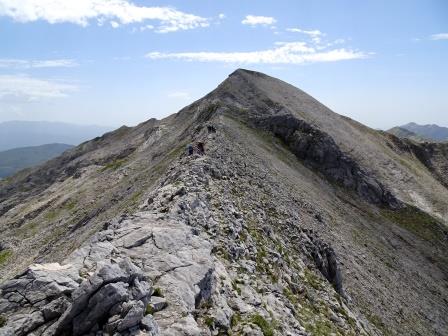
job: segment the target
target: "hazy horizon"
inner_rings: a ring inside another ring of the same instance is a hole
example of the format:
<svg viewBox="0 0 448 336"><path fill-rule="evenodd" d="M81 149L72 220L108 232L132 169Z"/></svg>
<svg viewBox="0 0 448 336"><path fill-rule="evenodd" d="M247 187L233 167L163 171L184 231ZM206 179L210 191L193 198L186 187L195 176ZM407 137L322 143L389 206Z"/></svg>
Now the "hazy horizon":
<svg viewBox="0 0 448 336"><path fill-rule="evenodd" d="M134 124L118 124L114 125L102 124L93 124L78 122L61 121L55 120L20 120L16 119L14 120L10 120L0 121L0 124L4 123L13 122L32 122L53 123L68 124L70 125L88 127L95 127L114 128L112 129L118 128L124 126L132 127L136 126L141 123L146 121L145 119ZM383 128L376 128L366 124L368 126L374 129L385 130L385 131L394 127L400 127L405 125L409 123L414 123L414 121L410 121L399 125L392 125L391 127ZM431 123L424 124L416 123L417 125L424 126L433 126L431 125L448 128L448 125ZM167 116L160 118L155 118L160 120L170 115L169 113ZM180 111L176 111L175 114Z"/></svg>

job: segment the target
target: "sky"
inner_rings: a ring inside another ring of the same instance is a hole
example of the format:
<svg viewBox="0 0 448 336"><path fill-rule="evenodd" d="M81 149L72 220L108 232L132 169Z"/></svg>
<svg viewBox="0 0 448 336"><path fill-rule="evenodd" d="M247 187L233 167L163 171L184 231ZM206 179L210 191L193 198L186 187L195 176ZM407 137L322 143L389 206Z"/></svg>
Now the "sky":
<svg viewBox="0 0 448 336"><path fill-rule="evenodd" d="M307 0L200 0L157 1L149 0L0 0L0 122L11 120L41 120L110 126L135 125L150 118L164 118L207 94L238 67L264 72L299 87L336 112L350 117L371 127L385 129L410 122L448 126L448 0Z"/></svg>

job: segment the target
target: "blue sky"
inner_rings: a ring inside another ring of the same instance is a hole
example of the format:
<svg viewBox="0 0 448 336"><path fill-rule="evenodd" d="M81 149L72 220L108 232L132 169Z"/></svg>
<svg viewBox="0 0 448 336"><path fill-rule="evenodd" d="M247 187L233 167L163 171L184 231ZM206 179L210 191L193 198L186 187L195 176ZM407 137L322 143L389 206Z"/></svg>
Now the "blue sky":
<svg viewBox="0 0 448 336"><path fill-rule="evenodd" d="M286 81L304 90L334 110L375 128L386 128L412 121L448 126L448 2L444 0L367 1L231 0L174 1L82 0L0 0L0 121L15 120L45 120L116 126L124 124L133 125L153 117L161 118L175 112L212 90L234 70L240 67L261 71Z"/></svg>

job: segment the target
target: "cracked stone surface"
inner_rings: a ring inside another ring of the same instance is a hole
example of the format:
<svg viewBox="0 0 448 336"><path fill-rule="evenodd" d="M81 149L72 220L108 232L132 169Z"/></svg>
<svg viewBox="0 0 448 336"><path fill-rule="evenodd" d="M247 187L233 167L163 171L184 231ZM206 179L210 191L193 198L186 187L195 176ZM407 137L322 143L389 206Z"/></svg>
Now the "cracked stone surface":
<svg viewBox="0 0 448 336"><path fill-rule="evenodd" d="M154 311L160 312L154 321L155 329L170 334L176 334L172 330L186 328L190 334L198 334L199 330L191 316L195 309L196 299L201 293L201 283L213 268L210 243L192 233L192 229L184 224L162 219L153 214L139 213L127 219L117 222L95 236L90 243L75 252L61 264L37 264L30 267L25 274L2 285L2 298L0 304L0 313L14 316L1 331L5 334L26 335L32 332L37 335L56 335L67 331L74 335L83 335L93 331L116 332L125 335L129 334L136 326L143 331L140 322L145 315L147 306L151 304ZM169 288L164 299L158 297L150 298L154 287ZM98 321L105 321L102 325L98 325Z"/></svg>

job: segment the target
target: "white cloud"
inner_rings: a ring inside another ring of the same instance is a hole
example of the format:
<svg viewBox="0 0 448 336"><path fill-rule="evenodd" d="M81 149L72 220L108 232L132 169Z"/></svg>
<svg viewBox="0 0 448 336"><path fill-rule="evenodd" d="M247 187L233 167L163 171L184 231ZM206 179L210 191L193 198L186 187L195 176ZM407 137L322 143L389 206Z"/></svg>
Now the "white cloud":
<svg viewBox="0 0 448 336"><path fill-rule="evenodd" d="M220 13L218 16L219 19L225 19L226 17L226 15L224 13Z"/></svg>
<svg viewBox="0 0 448 336"><path fill-rule="evenodd" d="M172 92L167 95L169 98L180 99L190 99L191 97L189 93L188 92L180 91L174 91L176 92Z"/></svg>
<svg viewBox="0 0 448 336"><path fill-rule="evenodd" d="M39 20L43 20L52 24L66 22L86 26L94 19L100 26L107 20L113 26L144 22L150 20L158 22L157 32L163 33L209 26L209 20L205 18L184 12L168 7L151 7L139 6L134 4L128 0L0 0L0 16L7 16L19 22L31 22Z"/></svg>
<svg viewBox="0 0 448 336"><path fill-rule="evenodd" d="M433 40L448 40L448 33L440 33L438 34L434 34L430 36L430 39Z"/></svg>
<svg viewBox="0 0 448 336"><path fill-rule="evenodd" d="M151 52L146 55L147 58L155 60L160 59L173 59L190 61L235 63L246 64L299 64L321 62L332 62L346 60L367 58L370 54L343 48L328 50L320 50L309 46L304 42L277 42L274 48L265 50L244 52L187 52L173 53Z"/></svg>
<svg viewBox="0 0 448 336"><path fill-rule="evenodd" d="M313 42L317 44L321 43L322 37L326 36L325 35L325 34L318 30L305 30L298 28L287 28L286 31L295 33L299 33L304 34L309 36Z"/></svg>
<svg viewBox="0 0 448 336"><path fill-rule="evenodd" d="M0 59L0 68L12 68L19 69L42 68L66 67L74 67L79 65L75 60L71 59L63 59L41 60L34 60L12 59Z"/></svg>
<svg viewBox="0 0 448 336"><path fill-rule="evenodd" d="M299 28L287 28L289 29L285 29L290 32L301 33L308 35L312 37L324 36L325 34L318 30L303 30Z"/></svg>
<svg viewBox="0 0 448 336"><path fill-rule="evenodd" d="M277 22L275 18L272 17L262 16L247 15L243 20L241 23L247 25L255 26L258 25L263 25L267 26L275 24Z"/></svg>
<svg viewBox="0 0 448 336"><path fill-rule="evenodd" d="M71 92L78 91L78 86L58 81L41 79L30 77L26 75L0 75L0 100L6 97L11 97L23 99L30 101L45 98L55 98L66 97Z"/></svg>

